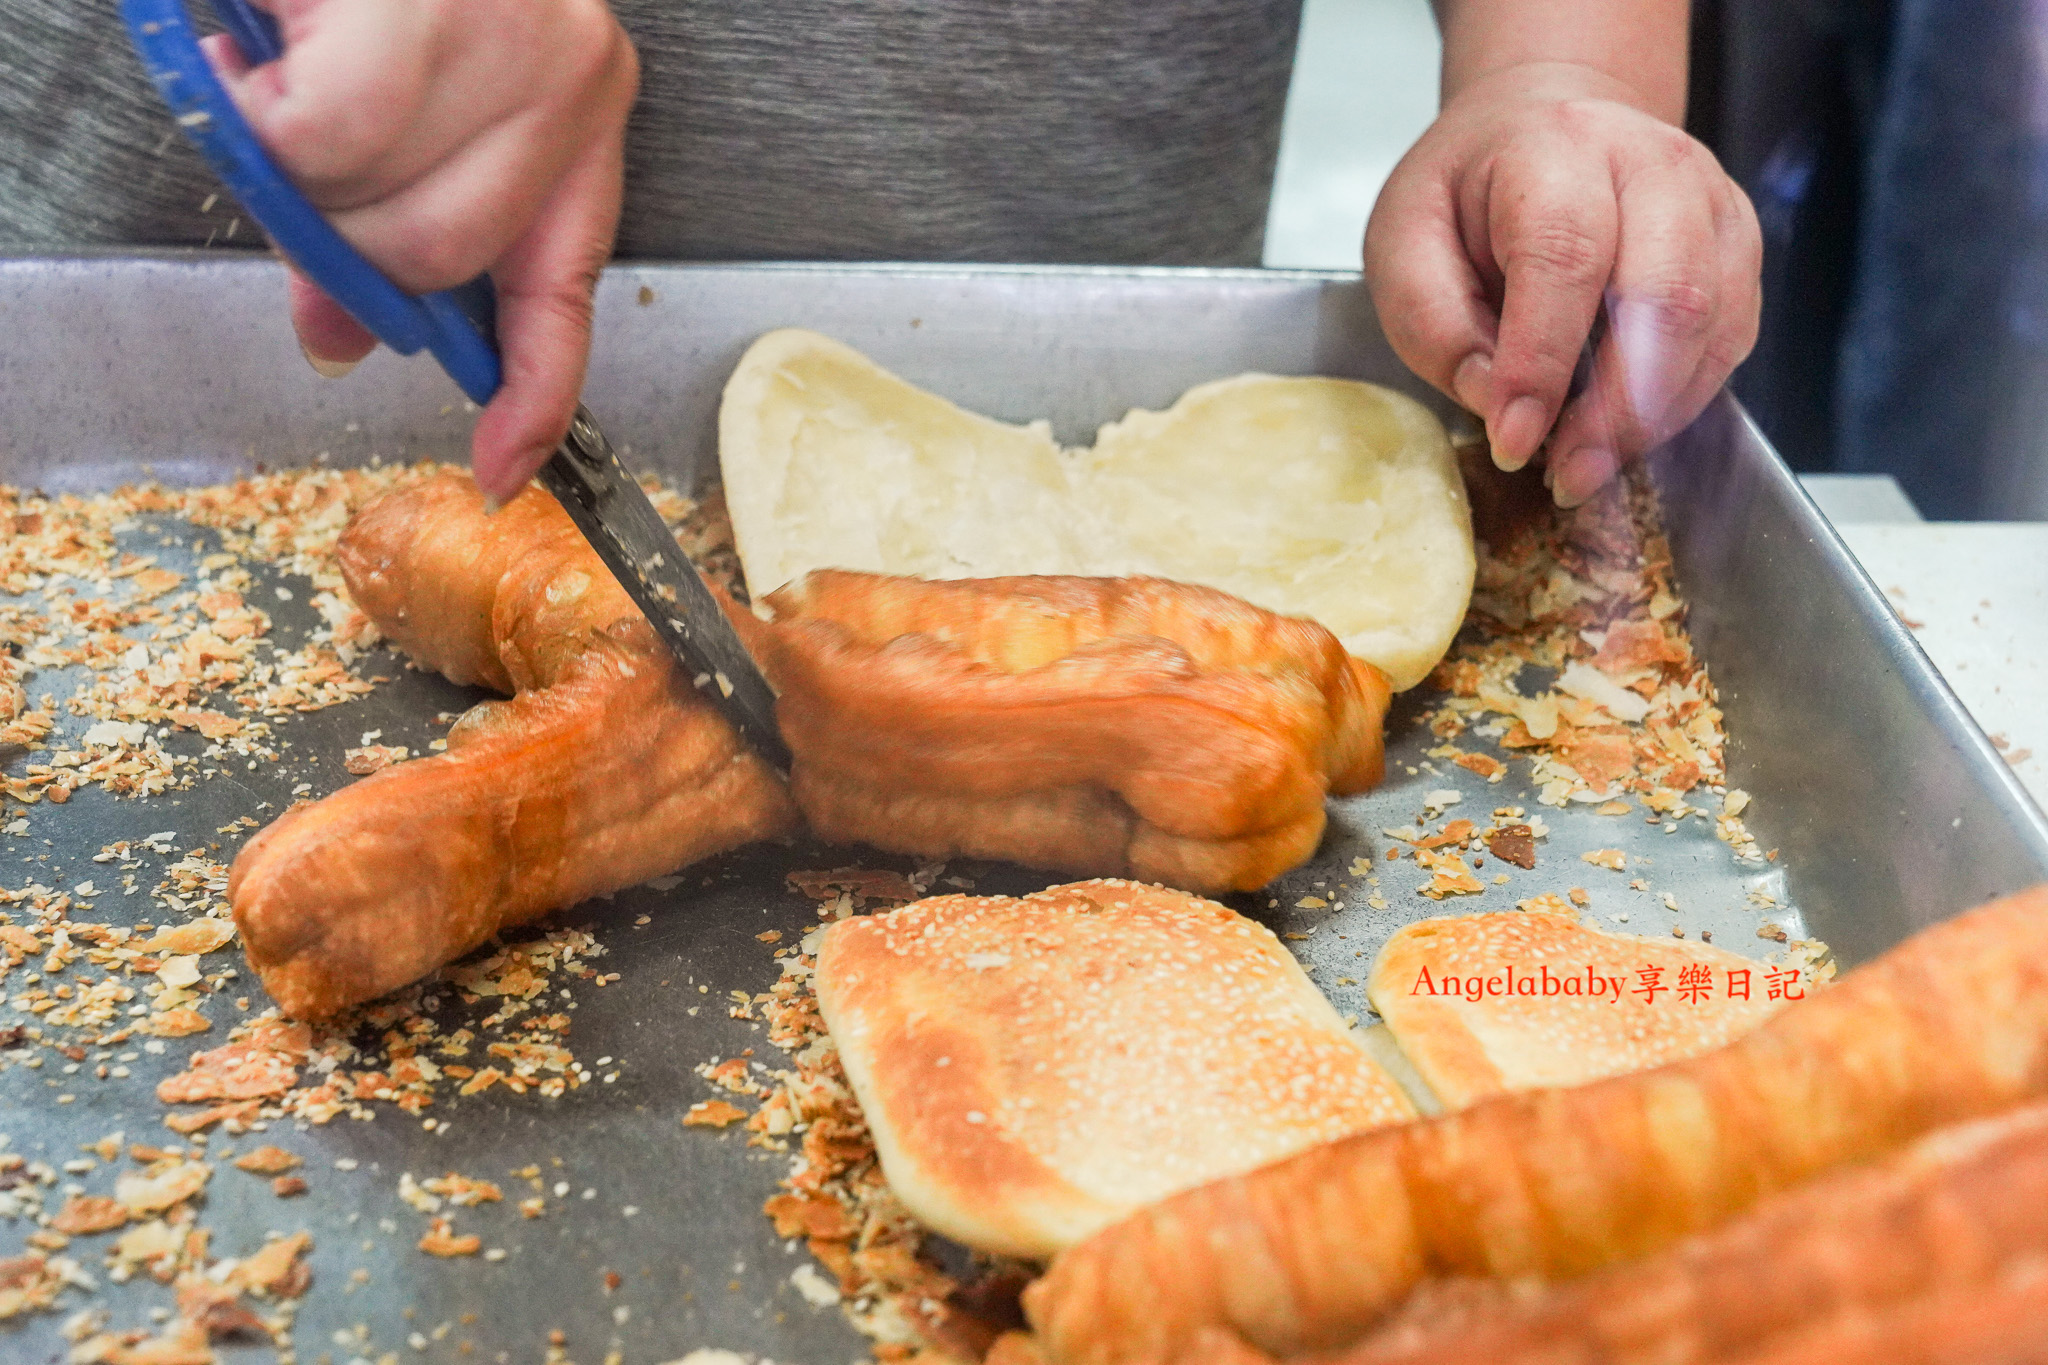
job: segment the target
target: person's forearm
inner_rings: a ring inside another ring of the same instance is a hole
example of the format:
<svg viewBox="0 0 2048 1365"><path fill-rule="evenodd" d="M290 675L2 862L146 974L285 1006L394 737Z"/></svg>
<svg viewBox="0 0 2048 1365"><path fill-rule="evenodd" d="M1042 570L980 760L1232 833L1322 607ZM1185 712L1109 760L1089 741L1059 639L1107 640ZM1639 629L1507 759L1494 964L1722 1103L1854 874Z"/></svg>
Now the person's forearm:
<svg viewBox="0 0 2048 1365"><path fill-rule="evenodd" d="M1432 0L1443 36L1442 101L1447 104L1467 87L1509 68L1555 63L1597 72L1616 84L1611 95L1675 126L1683 121L1687 74L1688 0Z"/></svg>

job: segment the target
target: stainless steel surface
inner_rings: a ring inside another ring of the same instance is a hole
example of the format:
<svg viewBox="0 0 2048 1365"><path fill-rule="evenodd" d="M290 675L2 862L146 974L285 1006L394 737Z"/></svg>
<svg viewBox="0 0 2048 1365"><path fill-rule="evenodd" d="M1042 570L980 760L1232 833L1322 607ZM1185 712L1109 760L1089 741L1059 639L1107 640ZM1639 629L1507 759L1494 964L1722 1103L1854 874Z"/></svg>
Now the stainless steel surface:
<svg viewBox="0 0 2048 1365"><path fill-rule="evenodd" d="M1732 777L1759 794L1759 808L1749 822L1766 845L1781 847L1808 923L1852 963L1967 905L2048 877L2048 822L1792 474L1737 405L1724 398L1660 454L1655 464L1676 559L1690 599L1692 641L1714 669L1733 741Z"/></svg>
<svg viewBox="0 0 2048 1365"><path fill-rule="evenodd" d="M701 575L677 549L674 537L637 483L624 468L586 408L579 404L563 443L538 473L538 481L557 499L699 689L721 711L749 746L779 771L788 773L791 759L775 722L775 695Z"/></svg>
<svg viewBox="0 0 2048 1365"><path fill-rule="evenodd" d="M1356 980L1393 927L1428 914L1507 906L1532 893L1584 884L1609 927L1664 933L1675 923L1762 956L1749 891L1769 890L1788 906L1768 918L1830 940L1847 964L1986 896L2048 877L2048 827L1754 429L1725 401L1656 459L1696 642L1723 689L1734 781L1756 797L1746 818L1779 863L1742 867L1697 819L1668 835L1639 821L1537 807L1522 763L1497 787L1429 757L1423 701L1405 698L1391 721L1387 786L1336 807L1316 860L1244 907L1283 931L1342 1010L1366 1012ZM714 1344L787 1361L851 1361L864 1351L833 1310L808 1306L787 1281L804 1254L779 1244L757 1211L784 1162L676 1122L685 1104L710 1095L690 1066L750 1046L773 1058L756 1026L692 1005L767 987L775 972L755 933L816 923L810 904L783 888L785 871L848 862L845 851L763 846L693 868L667 891L644 886L564 916L594 926L621 981L576 995L576 1052L621 1058L621 1079L550 1102L492 1092L436 1105L451 1130L431 1136L400 1114L267 1135L307 1157L313 1192L286 1206L230 1171L207 1194L217 1252L246 1252L269 1226L313 1228L316 1285L300 1318L299 1360L407 1351L406 1334L481 1312L419 1357L537 1359L550 1328L588 1365L617 1343L634 1365ZM1363 376L1422 392L1383 345L1356 277L1307 274L948 269L627 267L605 277L588 396L627 459L687 487L714 467L716 396L744 345L772 326L812 325L968 406L1013 420L1044 416L1070 441L1135 405L1163 405L1191 384L1243 369ZM0 301L17 324L0 337L0 398L12 444L0 453L0 481L86 490L144 476L209 483L264 464L462 456L470 417L436 367L377 355L346 381L320 381L301 360L284 319L282 274L268 262L176 257L0 261ZM217 827L306 781L317 796L345 781L334 759L365 728L418 749L434 733L429 718L475 696L376 656L367 665L396 679L361 701L291 720L286 761L151 803L113 802L95 790L31 813L31 839L0 839L0 880L77 878L99 844L169 828L234 847ZM1419 898L1413 861L1385 864L1383 827L1411 826L1427 791L1458 790L1464 812L1522 803L1552 825L1537 868L1477 898L1438 904ZM498 1264L431 1261L411 1249L424 1221L396 1199L398 1173L452 1170L494 1178L533 1161L576 1192L547 1218L526 1224L501 1205L466 1221L512 1254ZM58 1108L41 1072L0 1072L0 1127L19 1149L57 1159L112 1130L160 1132L150 1086L214 1035L174 1043L125 1082L77 1082L78 1102ZM1649 859L1650 894L1578 861L1579 851L1617 846ZM60 1358L54 1317L0 1335L0 1357ZM1025 891L1048 879L1013 867L954 866L987 892ZM281 644L313 624L303 591L273 612ZM89 1299L136 1323L152 1286ZM1372 910L1349 866L1372 858L1388 909ZM1300 897L1337 891L1342 911L1296 909ZM625 1277L610 1297L598 1282L607 1267ZM362 1322L367 1343L330 1345Z"/></svg>

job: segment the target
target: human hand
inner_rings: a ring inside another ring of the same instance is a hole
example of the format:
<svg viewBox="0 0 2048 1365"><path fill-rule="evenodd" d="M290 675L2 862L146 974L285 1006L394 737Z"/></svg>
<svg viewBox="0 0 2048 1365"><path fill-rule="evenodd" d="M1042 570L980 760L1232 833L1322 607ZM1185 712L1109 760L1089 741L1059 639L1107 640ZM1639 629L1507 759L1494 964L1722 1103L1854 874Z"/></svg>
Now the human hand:
<svg viewBox="0 0 2048 1365"><path fill-rule="evenodd" d="M580 392L590 344L592 290L612 247L622 196L624 127L639 81L636 53L602 0L256 0L278 16L286 46L282 59L252 69L225 35L206 39L207 52L242 114L278 165L351 244L405 289L417 293L446 289L489 270L498 291L497 331L505 379L475 428L471 455L478 483L495 501L509 501L562 440ZM290 291L293 324L307 356L324 375L343 373L376 346L374 337L295 270Z"/></svg>
<svg viewBox="0 0 2048 1365"><path fill-rule="evenodd" d="M1502 469L1520 469L1548 441L1547 479L1560 506L1583 503L1626 462L1679 431L1699 413L1756 341L1760 302L1761 238L1749 201L1702 144L1641 108L1628 84L1571 62L1533 62L1493 71L1460 90L1392 174L1373 211L1365 242L1365 274L1393 349L1414 371L1485 420L1494 460ZM1596 316L1604 307L1610 325L1594 356L1590 385L1566 407L1567 390Z"/></svg>

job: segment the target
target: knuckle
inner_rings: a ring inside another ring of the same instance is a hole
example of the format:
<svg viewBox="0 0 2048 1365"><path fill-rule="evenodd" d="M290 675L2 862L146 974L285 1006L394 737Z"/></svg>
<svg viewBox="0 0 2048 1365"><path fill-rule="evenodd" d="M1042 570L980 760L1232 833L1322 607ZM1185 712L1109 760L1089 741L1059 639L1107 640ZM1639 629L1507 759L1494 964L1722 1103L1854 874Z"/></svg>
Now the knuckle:
<svg viewBox="0 0 2048 1365"><path fill-rule="evenodd" d="M1726 379L1747 358L1755 343L1758 332L1758 318L1752 314L1745 317L1740 326L1717 336L1708 343L1702 362L1702 368L1713 375L1717 381Z"/></svg>
<svg viewBox="0 0 2048 1365"><path fill-rule="evenodd" d="M1542 107L1542 119L1551 131L1575 138L1589 134L1612 121L1613 107L1608 101L1586 97L1575 97L1549 103Z"/></svg>
<svg viewBox="0 0 2048 1365"><path fill-rule="evenodd" d="M1679 128L1653 121L1647 133L1648 145L1653 153L1669 165L1685 169L1719 171L1718 163L1712 153L1698 140Z"/></svg>
<svg viewBox="0 0 2048 1365"><path fill-rule="evenodd" d="M1764 247L1760 223L1751 201L1747 194L1731 180L1728 180L1729 206L1735 225L1734 229L1740 254L1737 258L1738 265L1752 273L1760 273L1763 259Z"/></svg>
<svg viewBox="0 0 2048 1365"><path fill-rule="evenodd" d="M594 294L601 271L601 265L592 264L580 268L572 275L536 293L530 300L531 306L553 324L581 335L588 335L594 320Z"/></svg>
<svg viewBox="0 0 2048 1365"><path fill-rule="evenodd" d="M279 166L306 188L316 201L345 199L378 162L390 139L357 118L333 119L324 111L296 101L292 106L278 109L264 129L262 141Z"/></svg>
<svg viewBox="0 0 2048 1365"><path fill-rule="evenodd" d="M572 76L574 83L588 90L619 83L622 76L637 76L637 58L632 45L604 0L563 0L560 11L561 30L555 60Z"/></svg>
<svg viewBox="0 0 2048 1365"><path fill-rule="evenodd" d="M1542 215L1515 232L1505 263L1510 273L1532 272L1554 277L1574 286L1595 287L1604 284L1610 265L1600 243L1588 228L1563 214Z"/></svg>
<svg viewBox="0 0 2048 1365"><path fill-rule="evenodd" d="M1694 340L1705 334L1712 326L1716 313L1716 299L1712 291L1691 279L1675 278L1651 282L1632 291L1638 301L1646 306L1653 325L1662 336L1673 340Z"/></svg>
<svg viewBox="0 0 2048 1365"><path fill-rule="evenodd" d="M359 88L323 77L307 81L271 109L258 135L277 163L323 207L355 208L390 191L393 160L403 160L408 147L417 139L424 89L414 72L395 69L373 73Z"/></svg>
<svg viewBox="0 0 2048 1365"><path fill-rule="evenodd" d="M1493 354L1493 382L1499 394L1527 394L1555 407L1565 404L1569 385L1578 361L1577 351L1566 353L1546 346L1502 347Z"/></svg>

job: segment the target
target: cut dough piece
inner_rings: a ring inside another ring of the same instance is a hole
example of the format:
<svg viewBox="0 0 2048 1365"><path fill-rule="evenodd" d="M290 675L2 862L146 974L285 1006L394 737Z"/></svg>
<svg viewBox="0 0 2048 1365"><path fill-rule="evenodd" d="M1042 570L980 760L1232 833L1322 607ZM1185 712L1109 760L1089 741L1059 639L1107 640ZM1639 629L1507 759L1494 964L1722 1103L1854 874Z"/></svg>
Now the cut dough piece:
<svg viewBox="0 0 2048 1365"><path fill-rule="evenodd" d="M1503 1091L1579 1084L1656 1067L1703 1054L1748 1033L1787 1002L1769 999L1768 966L1702 942L1612 934L1585 925L1576 916L1531 910L1426 919L1397 930L1375 959L1367 993L1407 1058L1448 1109L1459 1109Z"/></svg>
<svg viewBox="0 0 2048 1365"><path fill-rule="evenodd" d="M745 354L725 390L720 417L721 462L739 555L757 597L826 566L942 579L1039 574L1157 577L1218 588L1273 611L1314 618L1404 690L1425 677L1462 624L1476 564L1465 491L1444 428L1422 404L1389 389L1350 380L1245 375L1197 386L1164 412L1136 411L1102 428L1092 449L1062 450L1043 421L1017 427L971 413L893 376L851 348L812 332L788 329L765 335Z"/></svg>
<svg viewBox="0 0 2048 1365"><path fill-rule="evenodd" d="M944 582L821 569L763 599L774 624L737 614L743 639L778 693L776 719L795 757L790 786L814 832L831 843L859 842L925 857L1001 858L1074 876L1126 876L1207 894L1256 889L1311 857L1326 826L1325 796L1359 794L1384 774L1383 721L1391 697L1385 679L1313 622L1270 614L1213 589L1156 580L1029 576Z"/></svg>
<svg viewBox="0 0 2048 1365"><path fill-rule="evenodd" d="M448 732L445 753L390 766L314 802L298 803L242 846L229 879L229 898L249 962L286 1015L325 1017L414 981L508 928L797 826L799 818L782 782L679 671L664 644L555 499L530 489L493 514L467 472L447 471L392 489L365 506L340 535L337 555L350 597L397 646L451 680L517 694L471 708Z"/></svg>
<svg viewBox="0 0 2048 1365"><path fill-rule="evenodd" d="M1136 882L1079 882L1020 898L943 895L887 914L842 920L828 928L818 953L817 1000L872 1133L890 1189L921 1222L970 1246L1012 1255L1046 1257L1148 1202L1354 1132L1415 1117L1398 1085L1372 1060L1272 932L1216 903Z"/></svg>

